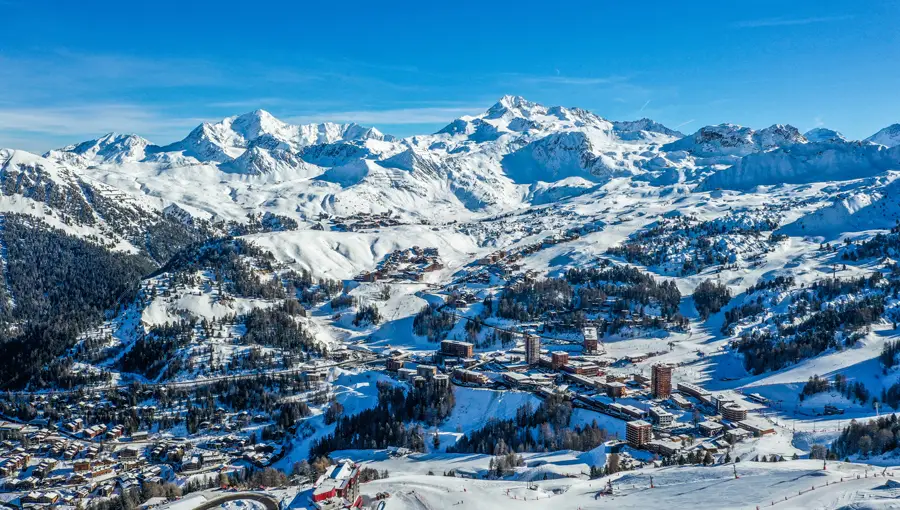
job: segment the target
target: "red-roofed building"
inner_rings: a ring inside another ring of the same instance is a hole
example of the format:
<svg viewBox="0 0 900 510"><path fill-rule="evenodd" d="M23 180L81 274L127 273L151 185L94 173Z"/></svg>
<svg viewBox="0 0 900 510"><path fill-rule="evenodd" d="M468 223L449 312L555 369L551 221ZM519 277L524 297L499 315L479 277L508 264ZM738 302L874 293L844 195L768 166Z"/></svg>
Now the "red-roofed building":
<svg viewBox="0 0 900 510"><path fill-rule="evenodd" d="M314 505L321 510L331 510L357 508L362 506L362 499L359 493L359 467L349 461L344 461L328 468L325 474L320 477L316 483L312 498Z"/></svg>

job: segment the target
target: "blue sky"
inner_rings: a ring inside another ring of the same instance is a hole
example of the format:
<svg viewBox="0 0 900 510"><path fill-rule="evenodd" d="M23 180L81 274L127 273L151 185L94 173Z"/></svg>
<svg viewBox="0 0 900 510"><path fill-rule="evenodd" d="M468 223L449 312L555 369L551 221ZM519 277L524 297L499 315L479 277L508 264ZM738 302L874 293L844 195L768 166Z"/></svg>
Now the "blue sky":
<svg viewBox="0 0 900 510"><path fill-rule="evenodd" d="M795 1L759 2L538 2L462 1L430 2L228 2L161 1L143 2L0 0L0 146L39 151L99 136L108 131L136 132L159 144L178 140L199 123L262 108L289 122L356 121L399 136L434 131L460 115L482 112L504 94L516 94L549 105L581 106L614 121L648 117L689 133L704 125L728 121L760 128L776 122L794 124L803 131L823 125L860 139L900 119L900 2Z"/></svg>

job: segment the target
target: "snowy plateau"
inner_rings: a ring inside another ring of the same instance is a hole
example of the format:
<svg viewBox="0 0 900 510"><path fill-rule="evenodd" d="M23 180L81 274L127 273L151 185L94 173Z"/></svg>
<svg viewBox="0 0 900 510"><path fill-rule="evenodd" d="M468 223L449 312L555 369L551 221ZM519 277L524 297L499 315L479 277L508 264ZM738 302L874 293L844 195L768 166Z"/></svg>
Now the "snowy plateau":
<svg viewBox="0 0 900 510"><path fill-rule="evenodd" d="M686 135L648 119L612 122L582 108L550 107L506 95L480 115L460 117L434 133L400 138L355 124L290 125L261 110L202 124L180 141L160 146L135 134L112 134L38 154L0 148L0 321L28 367L0 399L0 474L3 502L41 502L56 495L74 506L118 494L131 482L184 492L185 499L163 506L242 508L381 508L392 509L601 508L900 508L900 424L893 415L900 399L900 123L857 141L825 127L802 133L790 124L756 128L720 123ZM99 276L84 260L101 261L115 278L95 301L76 302L63 290ZM33 325L76 318L64 332L35 335ZM236 479L268 498L225 497ZM62 245L73 256L40 258L37 251ZM669 389L657 385L669 373Z"/></svg>

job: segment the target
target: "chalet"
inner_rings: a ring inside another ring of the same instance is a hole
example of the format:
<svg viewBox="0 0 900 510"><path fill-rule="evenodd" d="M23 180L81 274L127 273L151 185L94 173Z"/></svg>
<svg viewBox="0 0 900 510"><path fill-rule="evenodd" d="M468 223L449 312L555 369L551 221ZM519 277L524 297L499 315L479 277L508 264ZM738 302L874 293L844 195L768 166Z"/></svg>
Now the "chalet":
<svg viewBox="0 0 900 510"><path fill-rule="evenodd" d="M99 464L94 466L91 472L91 477L95 478L109 474L114 472L113 465L111 464Z"/></svg>
<svg viewBox="0 0 900 510"><path fill-rule="evenodd" d="M45 479L51 471L52 472L58 462L54 459L48 459L43 459L34 470L32 473Z"/></svg>
<svg viewBox="0 0 900 510"><path fill-rule="evenodd" d="M95 490L95 494L100 497L108 497L112 495L115 489L115 485L111 483L106 483L100 486Z"/></svg>
<svg viewBox="0 0 900 510"><path fill-rule="evenodd" d="M0 425L0 440L16 440L22 437L25 426L26 425L8 422L2 422Z"/></svg>
<svg viewBox="0 0 900 510"><path fill-rule="evenodd" d="M21 503L30 503L44 505L54 505L59 501L60 497L59 493L55 492L41 492L33 491L35 492L30 492L21 498Z"/></svg>
<svg viewBox="0 0 900 510"><path fill-rule="evenodd" d="M98 425L87 428L83 432L84 436L88 439L92 439L106 433L107 429L106 425Z"/></svg>
<svg viewBox="0 0 900 510"><path fill-rule="evenodd" d="M24 490L33 490L38 484L38 480L34 477L30 476L17 482L16 483L16 488Z"/></svg>
<svg viewBox="0 0 900 510"><path fill-rule="evenodd" d="M140 449L134 446L129 446L118 451L119 458L132 458L130 459L137 458L140 454Z"/></svg>
<svg viewBox="0 0 900 510"><path fill-rule="evenodd" d="M148 439L149 435L147 431L139 431L132 433L131 438L133 442L145 441Z"/></svg>
<svg viewBox="0 0 900 510"><path fill-rule="evenodd" d="M71 485L87 485L89 488L89 492L96 487L96 483L90 483L86 475L78 473L73 473L67 478L67 483Z"/></svg>
<svg viewBox="0 0 900 510"><path fill-rule="evenodd" d="M79 432L83 429L83 419L79 418L65 424L64 427L67 431L73 434Z"/></svg>

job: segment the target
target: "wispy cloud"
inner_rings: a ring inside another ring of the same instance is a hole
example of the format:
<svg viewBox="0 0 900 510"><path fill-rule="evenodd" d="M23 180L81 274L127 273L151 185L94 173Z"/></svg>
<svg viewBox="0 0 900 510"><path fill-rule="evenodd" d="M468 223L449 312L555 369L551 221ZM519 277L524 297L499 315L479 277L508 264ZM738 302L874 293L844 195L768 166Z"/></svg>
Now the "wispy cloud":
<svg viewBox="0 0 900 510"><path fill-rule="evenodd" d="M22 146L21 140L34 140L23 148L44 150L96 137L111 131L136 133L156 143L167 143L181 138L202 120L213 120L263 107L285 121L295 123L330 121L380 126L398 134L405 126L445 124L461 116L483 112L492 101L511 90L546 95L551 89L565 97L570 90L601 93L606 97L618 97L623 103L644 102L651 92L624 75L594 76L572 76L558 70L546 75L500 72L471 77L437 76L413 66L370 65L350 60L304 61L302 65L271 65L250 61L217 61L187 56L153 58L124 54L90 54L60 50L0 54L0 146ZM648 100L641 109L650 111Z"/></svg>
<svg viewBox="0 0 900 510"><path fill-rule="evenodd" d="M461 110L406 108L412 104L377 104L383 108L398 108L384 112L350 111L354 102L377 100L376 90L408 91L422 88L418 83L395 82L390 78L344 69L348 64L323 65L321 69L292 66L268 66L253 62L217 62L185 57L151 59L125 54L87 54L58 49L28 53L0 53L0 147L32 138L27 148L45 150L63 143L72 143L111 131L134 132L160 143L181 138L202 120L211 120L258 108L271 108L283 113L330 111L343 113L342 117L363 122L389 117L399 122L449 120ZM457 106L431 103L427 106Z"/></svg>
<svg viewBox="0 0 900 510"><path fill-rule="evenodd" d="M80 106L47 107L39 108L5 108L0 105L0 146L20 147L27 150L42 151L50 148L46 143L67 141L69 143L80 140L74 137L95 136L111 131L134 132L159 143L168 142L184 136L188 130L200 123L202 119L175 117L140 105L111 103ZM20 145L21 140L32 140L32 144ZM11 145L14 141L19 145Z"/></svg>
<svg viewBox="0 0 900 510"><path fill-rule="evenodd" d="M740 21L732 25L737 28L752 28L773 27L794 26L843 21L853 19L853 15L842 15L840 16L829 16L796 18L781 18L783 17Z"/></svg>
<svg viewBox="0 0 900 510"><path fill-rule="evenodd" d="M227 75L222 70L205 61L188 59L146 59L138 57L115 55L90 55L61 51L26 57L0 56L0 99L8 101L23 101L52 99L57 101L63 98L75 99L87 95L101 94L113 90L120 93L139 89L214 86L224 80Z"/></svg>
<svg viewBox="0 0 900 510"><path fill-rule="evenodd" d="M623 83L627 81L627 77L623 76L591 77L568 76L559 74L555 75L539 76L508 74L507 76L514 77L518 77L522 83L539 84L570 85L573 86L588 86L607 85Z"/></svg>

